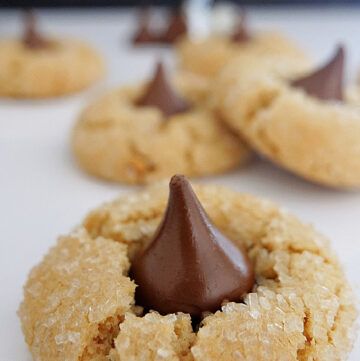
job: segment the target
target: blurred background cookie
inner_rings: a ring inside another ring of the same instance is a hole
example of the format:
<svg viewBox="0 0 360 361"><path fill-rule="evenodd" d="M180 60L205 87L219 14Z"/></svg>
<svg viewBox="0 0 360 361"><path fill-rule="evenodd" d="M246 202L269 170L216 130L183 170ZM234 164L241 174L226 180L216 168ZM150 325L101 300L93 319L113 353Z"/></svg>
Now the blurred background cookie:
<svg viewBox="0 0 360 361"><path fill-rule="evenodd" d="M110 92L87 107L82 113L74 129L72 137L72 146L74 154L80 166L89 173L110 180L129 183L145 183L167 177L178 171L189 176L200 176L225 172L246 162L251 153L247 146L222 123L206 102L207 83L197 79L195 75L182 73L177 82L170 81L161 63L156 66L153 77L147 85L121 88Z"/></svg>
<svg viewBox="0 0 360 361"><path fill-rule="evenodd" d="M232 73L235 79L230 83L225 81L220 98L222 102L220 106L221 113L228 124L243 135L256 150L278 164L309 180L328 186L341 187L360 187L360 151L358 139L360 138L360 120L359 105L346 98L346 93L343 88L345 55L343 47L339 47L334 56L327 64L300 77L281 76L278 71L270 72L249 69L242 72Z"/></svg>
<svg viewBox="0 0 360 361"><path fill-rule="evenodd" d="M33 13L28 11L24 15L24 33L21 39L0 39L0 96L19 98L44 98L64 95L78 91L88 87L101 78L104 74L104 64L102 58L96 51L86 44L80 41L68 38L64 39L42 35L37 29L36 20Z"/></svg>
<svg viewBox="0 0 360 361"><path fill-rule="evenodd" d="M269 56L277 55L289 60L291 62L298 61L300 64L309 61L308 57L302 49L297 45L295 41L280 33L268 31L257 32L248 27L244 11L241 11L235 18L233 22L233 26L224 33L214 33L205 38L189 37L182 39L177 45L177 53L180 68L188 70L204 76L214 77L233 57L238 57L251 55L255 58L265 58ZM235 12L240 10L233 8Z"/></svg>

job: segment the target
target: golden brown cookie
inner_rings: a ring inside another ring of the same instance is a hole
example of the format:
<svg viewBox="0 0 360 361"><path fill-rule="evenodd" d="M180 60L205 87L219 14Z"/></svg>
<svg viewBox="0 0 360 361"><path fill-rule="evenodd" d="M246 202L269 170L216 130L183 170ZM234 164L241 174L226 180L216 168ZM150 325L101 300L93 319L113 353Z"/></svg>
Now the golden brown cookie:
<svg viewBox="0 0 360 361"><path fill-rule="evenodd" d="M32 270L27 283L25 293L25 300L20 309L19 314L23 322L23 330L35 360L79 360L96 360L99 355L107 355L112 346L112 340L118 333L118 325L131 306L135 290L135 286L126 275L129 265L126 246L101 237L95 240L91 239L85 231L80 231L76 234L60 238L57 245L52 249L40 264Z"/></svg>
<svg viewBox="0 0 360 361"><path fill-rule="evenodd" d="M354 90L345 93L343 101L333 100L323 100L309 94L302 89L291 85L294 76L290 76L281 71L281 66L274 67L261 71L255 66L242 70L241 58L227 66L217 80L213 98L216 99L218 108L224 119L231 127L245 138L254 149L276 163L293 172L307 179L327 186L353 188L360 186L360 126L359 97Z"/></svg>
<svg viewBox="0 0 360 361"><path fill-rule="evenodd" d="M89 86L103 76L104 72L104 67L103 60L97 52L84 43L70 39L50 39L45 47L35 49L25 45L23 41L17 39L11 40L0 40L0 96L19 98L43 98L63 95L75 92L83 89Z"/></svg>
<svg viewBox="0 0 360 361"><path fill-rule="evenodd" d="M311 227L304 224L272 203L215 186L195 186L194 190L213 222L234 244L245 248L255 267L256 284L251 292L247 294L243 303L227 302L219 311L207 315L197 328L192 329L190 315L181 313L162 316L155 312L144 313L139 305L134 306L135 285L127 275L129 266L137 253L149 243L162 217L167 202L168 187L161 183L145 191L124 196L93 211L84 220L82 228L72 235L61 238L58 243L32 271L24 289L25 295L19 314L26 339L34 358L39 361L75 360L120 361L124 360L225 361L248 360L268 361L345 360L353 342L356 313L353 294L340 266L327 241Z"/></svg>
<svg viewBox="0 0 360 361"><path fill-rule="evenodd" d="M184 39L177 45L177 52L180 68L190 71L203 76L210 77L214 76L232 59L238 57L246 56L250 63L244 63L244 67L252 65L252 59L263 58L274 55L285 58L289 64L293 64L294 69L301 68L309 63L309 59L301 49L291 40L278 33L267 32L256 34L247 41L241 42L233 42L230 38L215 36L201 40ZM247 57L251 55L251 59Z"/></svg>
<svg viewBox="0 0 360 361"><path fill-rule="evenodd" d="M82 113L75 126L72 136L72 146L75 157L81 167L89 173L109 180L130 183L146 183L166 177L178 172L191 176L200 176L224 172L247 161L251 152L247 146L220 121L207 104L208 81L184 72L177 79L175 83L177 89L190 105L188 110L169 116L164 115L159 109L153 106L139 106L135 104L145 91L146 86L132 87L124 87L110 92L87 107Z"/></svg>

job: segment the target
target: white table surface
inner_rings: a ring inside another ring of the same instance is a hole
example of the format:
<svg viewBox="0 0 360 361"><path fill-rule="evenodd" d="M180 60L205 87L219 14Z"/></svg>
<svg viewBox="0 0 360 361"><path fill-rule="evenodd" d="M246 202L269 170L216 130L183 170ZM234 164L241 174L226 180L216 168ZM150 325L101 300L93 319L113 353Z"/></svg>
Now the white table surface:
<svg viewBox="0 0 360 361"><path fill-rule="evenodd" d="M49 32L82 38L91 42L103 52L107 61L109 70L107 80L89 91L70 97L47 101L20 101L0 100L0 316L0 361L27 361L32 360L24 343L16 311L22 296L22 286L31 267L37 263L60 234L66 233L74 227L90 209L131 188L99 181L84 174L75 166L69 150L69 133L78 112L92 98L110 86L139 79L149 74L155 59L161 56L171 62L173 56L165 49L144 50L131 48L126 40L134 27L132 12L122 13L118 10L109 9L105 11L41 11L42 27ZM304 181L263 161L258 161L246 168L221 176L204 179L204 181L222 184L243 192L248 192L275 200L305 221L313 224L331 239L357 295L360 296L360 193L330 190ZM349 79L354 79L357 64L360 70L360 8L332 9L277 8L271 9L257 8L251 11L251 22L255 28L276 28L284 30L297 40L320 60L330 56L337 41L343 41L349 49ZM18 14L11 11L0 11L0 36L14 35L19 32ZM360 360L360 341L359 338L350 357L352 361Z"/></svg>

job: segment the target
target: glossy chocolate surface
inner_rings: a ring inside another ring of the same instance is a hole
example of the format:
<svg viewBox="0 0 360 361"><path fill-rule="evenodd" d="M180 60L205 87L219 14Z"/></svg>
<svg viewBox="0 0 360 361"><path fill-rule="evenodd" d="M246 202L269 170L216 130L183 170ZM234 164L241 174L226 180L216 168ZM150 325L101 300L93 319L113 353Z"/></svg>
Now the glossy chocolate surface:
<svg viewBox="0 0 360 361"><path fill-rule="evenodd" d="M321 100L343 100L343 89L344 73L345 51L342 46L338 46L336 52L331 60L326 64L312 73L299 79L292 81L291 86L303 89L308 94Z"/></svg>
<svg viewBox="0 0 360 361"><path fill-rule="evenodd" d="M155 73L153 79L149 83L144 93L136 102L136 106L148 106L155 107L161 110L163 114L167 117L180 113L186 112L191 108L190 104L175 91L167 77L166 73L163 66L160 61L156 66Z"/></svg>
<svg viewBox="0 0 360 361"><path fill-rule="evenodd" d="M152 241L146 250L135 259L131 268L131 275L138 286L136 290L136 302L148 309L153 309L163 314L167 314L181 311L197 317L207 310L213 312L219 309L224 300L235 301L241 301L244 295L251 290L254 284L254 273L253 268L245 252L226 237L213 225L192 189L190 184L184 176L176 175L171 179L168 203L164 217Z"/></svg>

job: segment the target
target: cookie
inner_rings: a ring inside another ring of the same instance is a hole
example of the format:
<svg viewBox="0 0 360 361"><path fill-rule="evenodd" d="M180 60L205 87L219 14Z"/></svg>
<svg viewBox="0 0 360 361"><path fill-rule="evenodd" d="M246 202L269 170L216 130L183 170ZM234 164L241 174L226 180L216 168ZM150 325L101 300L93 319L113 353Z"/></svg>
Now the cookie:
<svg viewBox="0 0 360 361"><path fill-rule="evenodd" d="M218 74L221 69L233 58L245 56L249 59L249 63L243 66L252 65L252 59L263 58L273 55L285 58L289 64L293 64L294 69L305 66L309 64L309 59L301 49L291 40L278 33L270 32L254 34L249 40L240 42L233 42L229 37L213 36L206 39L194 40L187 38L179 42L177 49L177 55L179 59L179 67L206 77L212 77ZM247 57L251 55L251 59Z"/></svg>
<svg viewBox="0 0 360 361"><path fill-rule="evenodd" d="M256 282L250 291L243 295L242 301L224 302L216 312L205 313L200 323L183 312L164 314L148 310L136 302L138 288L128 275L139 256L149 249L157 228L162 220L168 199L167 184L158 184L144 191L124 196L91 212L76 232L59 240L57 244L32 271L24 289L24 297L19 313L25 337L34 358L39 361L74 360L184 360L188 361L283 360L345 360L353 342L353 330L356 313L353 294L340 266L327 241L310 226L305 225L288 213L270 202L215 186L194 186L195 192L214 226L239 249L245 250L254 268ZM171 212L169 203L165 215ZM197 221L189 219L190 225ZM178 222L174 216L171 221Z"/></svg>
<svg viewBox="0 0 360 361"><path fill-rule="evenodd" d="M26 18L26 26L25 33L22 39L0 39L0 96L19 98L43 98L63 95L75 92L88 87L101 78L104 73L104 65L101 56L93 49L82 42L71 39L63 39L47 38L39 34L35 26L35 19L30 12Z"/></svg>
<svg viewBox="0 0 360 361"><path fill-rule="evenodd" d="M329 64L311 74L299 79L270 71L263 72L251 67L242 71L238 70L241 64L233 64L219 76L215 97L218 99L218 107L225 121L248 141L254 149L277 164L309 180L326 186L350 188L360 187L360 150L359 146L360 128L359 98L352 93L341 95L342 100L336 97L342 91L342 61L338 54ZM339 63L341 70L334 71L334 59Z"/></svg>
<svg viewBox="0 0 360 361"><path fill-rule="evenodd" d="M56 40L51 40L51 45L43 49L39 49L35 50L27 48L20 40L15 39L13 40L0 40L0 96L19 98L42 98L59 96L79 91L91 85L102 77L104 73L104 65L100 56L86 44L72 39Z"/></svg>
<svg viewBox="0 0 360 361"><path fill-rule="evenodd" d="M89 173L108 180L129 183L146 183L181 172L189 176L200 176L224 172L246 162L251 153L248 147L220 121L207 104L208 82L192 74L183 73L173 86L168 80L163 70L158 67L154 79L148 84L135 87L124 87L111 91L103 97L88 106L79 117L72 134L72 148L78 164ZM146 96L141 105L138 101Z"/></svg>

